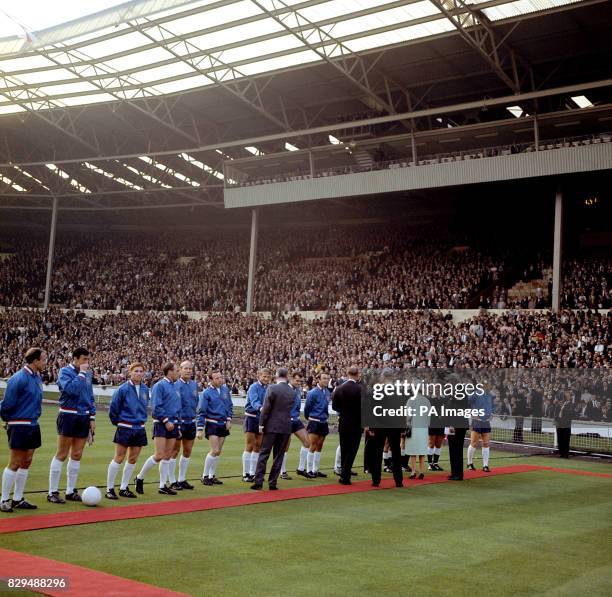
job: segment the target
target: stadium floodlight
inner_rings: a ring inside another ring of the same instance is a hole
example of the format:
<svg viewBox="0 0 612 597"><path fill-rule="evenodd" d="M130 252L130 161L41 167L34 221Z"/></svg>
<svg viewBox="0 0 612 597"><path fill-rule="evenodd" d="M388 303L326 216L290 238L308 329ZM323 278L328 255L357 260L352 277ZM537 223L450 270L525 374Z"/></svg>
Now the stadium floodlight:
<svg viewBox="0 0 612 597"><path fill-rule="evenodd" d="M254 146L246 146L245 149L246 150L250 153L256 156L262 156L266 154Z"/></svg>
<svg viewBox="0 0 612 597"><path fill-rule="evenodd" d="M341 144L341 141L334 136L330 134L329 136L328 134L328 139L331 144L337 145Z"/></svg>
<svg viewBox="0 0 612 597"><path fill-rule="evenodd" d="M285 142L285 149L289 151L298 151L299 149L298 147L288 142Z"/></svg>
<svg viewBox="0 0 612 597"><path fill-rule="evenodd" d="M173 188L171 186L150 175L145 172L139 170L135 167L130 165L123 162L116 161L135 174L139 176L145 180L154 184L157 184L164 188L169 189Z"/></svg>
<svg viewBox="0 0 612 597"><path fill-rule="evenodd" d="M520 106L516 105L514 106L510 106L506 108L508 112L510 112L514 117L518 118L522 116L523 114L523 110Z"/></svg>
<svg viewBox="0 0 612 597"><path fill-rule="evenodd" d="M70 185L82 193L88 194L92 192L86 187L73 178L66 172L53 163L47 163L46 167L60 176L62 179L69 180Z"/></svg>
<svg viewBox="0 0 612 597"><path fill-rule="evenodd" d="M593 107L593 103L584 95L578 95L580 96L575 96L571 97L572 101L580 108L588 108Z"/></svg>
<svg viewBox="0 0 612 597"><path fill-rule="evenodd" d="M16 183L9 178L1 174L0 175L0 181L10 186L15 190L19 192L27 192L25 191L27 190L17 183Z"/></svg>
<svg viewBox="0 0 612 597"><path fill-rule="evenodd" d="M200 183L165 165L153 159L148 156L139 156L139 160L140 159L150 165L151 165L187 184L195 187L199 187Z"/></svg>
<svg viewBox="0 0 612 597"><path fill-rule="evenodd" d="M12 166L19 172L26 177L32 180L33 180L42 187L48 191L50 191L50 188L46 185L39 179L33 175L29 172L23 169L16 165Z"/></svg>
<svg viewBox="0 0 612 597"><path fill-rule="evenodd" d="M135 184L128 180L121 177L117 177L112 173L104 170L88 162L84 162L84 166L88 169L94 172L112 180L116 182L134 190L144 190L144 188Z"/></svg>

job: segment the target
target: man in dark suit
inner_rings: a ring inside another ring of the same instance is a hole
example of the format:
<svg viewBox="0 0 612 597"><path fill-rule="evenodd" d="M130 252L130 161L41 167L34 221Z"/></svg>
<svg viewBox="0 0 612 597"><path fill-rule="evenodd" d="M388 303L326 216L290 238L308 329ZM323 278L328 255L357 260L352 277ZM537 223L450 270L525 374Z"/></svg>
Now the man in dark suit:
<svg viewBox="0 0 612 597"><path fill-rule="evenodd" d="M332 408L340 415L338 428L340 440L341 472L339 483L346 485L351 485L351 470L358 451L363 430L361 426L361 395L362 389L359 382L360 372L358 366L350 366L347 371L347 380L335 389L332 396Z"/></svg>
<svg viewBox="0 0 612 597"><path fill-rule="evenodd" d="M288 383L288 370L280 367L277 371L277 383L269 386L266 391L260 417L259 431L264 434L257 464L254 483L250 489L257 490L262 489L269 455L273 451L274 459L268 478L269 490L277 490L277 480L281 470L284 454L290 438L292 426L291 415L295 401L295 391Z"/></svg>
<svg viewBox="0 0 612 597"><path fill-rule="evenodd" d="M559 455L562 458L569 458L571 434L571 425L573 417L573 412L572 397L570 392L565 392L564 400L555 417L555 422Z"/></svg>
<svg viewBox="0 0 612 597"><path fill-rule="evenodd" d="M463 480L464 467L463 466L463 458L464 442L468 426L468 419L457 413L461 410L469 408L467 399L459 399L454 396L444 398L444 405L449 413L444 420L445 424L448 428L448 444L451 469L451 473L448 477L449 480L456 481Z"/></svg>

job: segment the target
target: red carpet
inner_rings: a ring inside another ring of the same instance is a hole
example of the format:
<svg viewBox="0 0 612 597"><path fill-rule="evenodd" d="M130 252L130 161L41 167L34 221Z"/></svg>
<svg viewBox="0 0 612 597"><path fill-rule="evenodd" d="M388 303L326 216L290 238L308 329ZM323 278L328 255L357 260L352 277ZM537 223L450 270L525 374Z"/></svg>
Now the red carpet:
<svg viewBox="0 0 612 597"><path fill-rule="evenodd" d="M252 491L220 496L191 499L180 499L149 504L132 504L124 506L87 508L83 507L82 511L60 512L51 514L16 516L8 516L0 520L0 534L48 528L168 515L296 499L345 494L375 490L369 480L356 482L349 486L337 484L317 485L295 488L283 489L273 492L267 490L256 492ZM612 475L567 469L526 465L513 465L495 468L490 474L479 471L466 471L464 478L468 479L541 470L612 478ZM434 475L429 475L422 481L404 479L408 488L417 486L448 482L446 473ZM380 490L394 487L393 479L383 479ZM156 491L152 486L148 491Z"/></svg>
<svg viewBox="0 0 612 597"><path fill-rule="evenodd" d="M90 569L58 561L3 549L0 548L0 579L31 577L44 578L51 578L66 577L69 586L64 589L29 588L28 590L46 595L62 597L68 596L79 597L92 594L105 595L105 597L163 597L184 596L185 594L161 588Z"/></svg>

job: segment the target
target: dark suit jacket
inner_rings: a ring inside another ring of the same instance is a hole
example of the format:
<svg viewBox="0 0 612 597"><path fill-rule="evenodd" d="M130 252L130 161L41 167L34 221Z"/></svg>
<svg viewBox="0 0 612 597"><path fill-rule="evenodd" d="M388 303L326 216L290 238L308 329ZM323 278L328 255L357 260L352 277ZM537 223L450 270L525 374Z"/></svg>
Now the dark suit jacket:
<svg viewBox="0 0 612 597"><path fill-rule="evenodd" d="M260 425L264 427L264 433L270 433L291 434L291 413L295 403L295 389L291 387L288 383L283 382L275 384L269 385L266 392L260 416Z"/></svg>
<svg viewBox="0 0 612 597"><path fill-rule="evenodd" d="M341 415L339 425L342 427L348 427L361 428L361 401L362 385L351 380L347 380L335 389L332 396L332 408Z"/></svg>

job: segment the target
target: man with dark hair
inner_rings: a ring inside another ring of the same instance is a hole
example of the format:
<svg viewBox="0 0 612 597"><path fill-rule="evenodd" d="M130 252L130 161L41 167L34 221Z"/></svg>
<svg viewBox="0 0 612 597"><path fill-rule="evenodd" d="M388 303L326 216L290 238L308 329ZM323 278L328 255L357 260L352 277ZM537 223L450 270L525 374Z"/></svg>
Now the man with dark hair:
<svg viewBox="0 0 612 597"><path fill-rule="evenodd" d="M144 475L159 463L160 480L158 493L165 495L174 495L178 493L165 484L168 473L169 459L176 441L180 436L180 424L181 400L175 384L177 377L175 363L166 363L163 367L164 377L155 384L152 390L153 423L154 421L153 433L155 452L144 464L136 479L136 491L139 495L144 493Z"/></svg>
<svg viewBox="0 0 612 597"><path fill-rule="evenodd" d="M306 429L300 417L302 397L302 373L299 371L294 371L291 376L290 386L295 390L295 400L294 407L291 413L292 426L291 431L300 441L302 445L300 451L299 463L296 470L297 474L307 478L306 468L307 456L309 452L309 441ZM291 441L291 436L290 436L285 453L281 470L281 479L291 480L291 478L286 472L286 460Z"/></svg>
<svg viewBox="0 0 612 597"><path fill-rule="evenodd" d="M267 387L270 382L271 372L268 368L263 368L258 371L258 379L250 385L247 391L247 398L244 413L244 424L245 446L242 459L243 463L243 481L248 482L253 482L263 436L259 432L260 423L259 417Z"/></svg>
<svg viewBox="0 0 612 597"><path fill-rule="evenodd" d="M0 404L0 417L6 424L9 447L9 461L2 475L2 492L0 504L0 512L11 512L15 509L29 510L38 508L24 499L23 495L34 451L41 446L41 434L38 420L40 416L43 396L42 382L39 374L44 370L46 363L46 354L41 348L30 348L25 354L26 365L8 380L4 398ZM13 501L8 499L13 488Z"/></svg>
<svg viewBox="0 0 612 597"><path fill-rule="evenodd" d="M277 370L277 383L268 387L261 411L259 432L263 434L262 445L258 460L254 483L250 489L257 490L262 489L269 453L273 451L274 459L268 478L269 490L277 490L277 480L280 472L287 443L291 434L291 415L295 402L295 389L288 384L288 370L282 367Z"/></svg>
<svg viewBox="0 0 612 597"><path fill-rule="evenodd" d="M127 461L124 466L120 487L119 496L130 498L138 497L129 488L129 483L142 448L148 444L145 426L149 401L149 391L147 387L142 381L145 372L143 363L135 362L129 366L129 380L120 386L113 394L109 411L110 422L117 427L113 441L115 445L115 455L109 464L107 475L107 485L106 498L113 500L119 499L114 490L116 476L127 454Z"/></svg>
<svg viewBox="0 0 612 597"><path fill-rule="evenodd" d="M307 457L307 473L310 478L324 477L328 475L319 471L320 465L321 452L326 437L329 433L329 427L328 423L329 411L330 392L328 386L330 378L329 374L325 372L321 372L318 377L318 382L316 386L308 392L304 410L304 414L308 421L307 431L310 444L309 453Z"/></svg>
<svg viewBox="0 0 612 597"><path fill-rule="evenodd" d="M76 487L83 449L88 438L92 441L95 430L95 419L96 409L92 383L92 373L89 363L90 352L85 348L81 346L72 352L72 363L60 370L57 383L61 393L59 400L59 412L57 420L57 430L58 434L57 451L50 464L48 502L62 504L66 500L80 502L81 498ZM67 466L67 483L65 500L61 498L58 491L63 463L68 455L70 455Z"/></svg>
<svg viewBox="0 0 612 597"><path fill-rule="evenodd" d="M358 451L363 431L361 424L361 399L360 370L356 365L348 368L346 381L335 389L332 395L332 407L339 415L339 424L341 471L339 482L345 485L351 485L351 470Z"/></svg>
<svg viewBox="0 0 612 597"><path fill-rule="evenodd" d="M223 375L220 371L213 371L210 375L210 384L201 394L197 410L198 417L197 424L197 438L201 439L204 434L210 443L210 450L206 457L202 478L202 484L208 486L223 484L216 476L218 463L226 437L230 435L233 412L233 406L230 392Z"/></svg>

